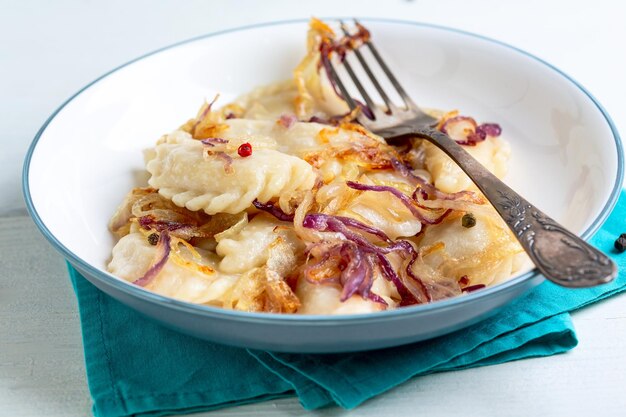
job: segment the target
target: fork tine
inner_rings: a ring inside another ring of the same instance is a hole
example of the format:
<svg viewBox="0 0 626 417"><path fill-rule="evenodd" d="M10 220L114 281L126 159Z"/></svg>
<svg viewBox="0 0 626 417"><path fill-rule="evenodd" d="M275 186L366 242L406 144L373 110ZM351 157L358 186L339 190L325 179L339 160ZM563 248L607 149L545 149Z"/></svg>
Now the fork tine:
<svg viewBox="0 0 626 417"><path fill-rule="evenodd" d="M332 62L329 57L329 66L330 72L334 82L339 88L341 94L351 110L354 110L357 106L353 99L348 92L345 86L339 77Z"/></svg>
<svg viewBox="0 0 626 417"><path fill-rule="evenodd" d="M380 116L380 109L376 105L357 77L352 68L346 57L343 62L343 65L348 73L352 81L359 91L362 97L365 101L367 105L374 114L375 118L378 113ZM341 28L345 35L350 35L344 23L340 21Z"/></svg>
<svg viewBox="0 0 626 417"><path fill-rule="evenodd" d="M353 50L358 60L365 71L370 80L374 86L390 112L393 112L397 109L393 102L390 99L374 75L371 69L360 52L358 48ZM345 31L342 24L342 29Z"/></svg>
<svg viewBox="0 0 626 417"><path fill-rule="evenodd" d="M400 84L384 61L371 41L365 43L380 66L409 109L417 109L416 105ZM359 60L365 68L365 64L361 54L356 49L355 51ZM379 83L376 80L375 84L382 97L382 95ZM372 80L375 81L368 67L366 71ZM354 19L355 24L360 25L357 19ZM387 104L385 97L383 98Z"/></svg>

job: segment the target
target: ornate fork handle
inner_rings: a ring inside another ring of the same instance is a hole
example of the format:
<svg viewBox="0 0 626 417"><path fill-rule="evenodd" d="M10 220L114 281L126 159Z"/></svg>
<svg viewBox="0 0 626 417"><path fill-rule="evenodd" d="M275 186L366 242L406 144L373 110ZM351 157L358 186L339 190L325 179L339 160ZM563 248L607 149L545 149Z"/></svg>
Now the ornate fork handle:
<svg viewBox="0 0 626 417"><path fill-rule="evenodd" d="M411 132L417 136L427 139L440 148L454 160L473 181L495 208L515 235L541 273L548 279L560 285L568 287L588 287L608 282L615 278L617 271L616 265L607 256L572 233L524 199L485 168L452 139L442 132L429 127L416 127Z"/></svg>

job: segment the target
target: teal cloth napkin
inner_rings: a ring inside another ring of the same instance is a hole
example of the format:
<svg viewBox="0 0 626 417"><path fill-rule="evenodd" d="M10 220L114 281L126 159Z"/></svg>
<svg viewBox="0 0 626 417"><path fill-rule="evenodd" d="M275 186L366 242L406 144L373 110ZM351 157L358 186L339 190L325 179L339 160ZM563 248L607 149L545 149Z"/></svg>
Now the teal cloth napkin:
<svg viewBox="0 0 626 417"><path fill-rule="evenodd" d="M93 412L98 417L127 416L158 416L189 413L296 395L305 409L313 409L335 404L347 408L351 408L414 377L431 373L495 364L525 358L553 355L573 348L578 344L569 312L618 293L626 288L626 255L617 255L613 249L614 238L626 230L626 195L623 191L616 208L600 231L592 238L592 243L611 256L622 272L614 282L590 289L570 290L545 282L492 317L471 327L437 339L394 348L351 354L314 355L277 353L240 349L202 341L164 328L123 305L99 291L69 265L69 271L78 298L89 387L94 401Z"/></svg>

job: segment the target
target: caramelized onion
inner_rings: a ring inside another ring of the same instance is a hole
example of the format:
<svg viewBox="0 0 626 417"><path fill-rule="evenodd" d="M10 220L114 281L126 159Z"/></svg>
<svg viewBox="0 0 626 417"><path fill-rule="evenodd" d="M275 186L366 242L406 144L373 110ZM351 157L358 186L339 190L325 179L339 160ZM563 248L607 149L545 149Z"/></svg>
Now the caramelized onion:
<svg viewBox="0 0 626 417"><path fill-rule="evenodd" d="M460 199L467 199L476 202L483 202L473 191L461 191L454 193L447 193L438 189L433 185L424 180L423 178L413 174L407 165L395 158L391 158L391 164L394 170L406 178L414 185L418 186L415 193L419 192L423 199L455 200ZM416 200L414 192L414 200Z"/></svg>
<svg viewBox="0 0 626 417"><path fill-rule="evenodd" d="M336 232L341 234L361 251L366 253L372 263L377 265L384 277L395 285L404 303L413 304L431 299L428 290L420 278L413 273L412 266L418 257L418 253L408 241L402 240L393 241L383 232L349 217L335 216L319 213L307 214L304 219L303 226L314 230ZM397 253L403 258L408 260L404 269L405 275L416 283L420 290L420 294L413 294L403 282L401 277L396 273L385 255L393 252ZM352 286L347 292L353 291L354 285L358 288L357 292L363 296L367 296L371 287L371 282L368 286L362 275L364 266L354 267L358 274L354 282L350 279L342 279L342 282L351 282ZM360 230L377 237L388 245L386 246L377 246L358 233L353 232L349 227ZM359 281L359 286L353 283Z"/></svg>
<svg viewBox="0 0 626 417"><path fill-rule="evenodd" d="M216 152L215 154L217 158L221 159L224 163L224 171L228 174L229 174L233 172L233 170L232 166L233 160L231 156L224 152Z"/></svg>
<svg viewBox="0 0 626 417"><path fill-rule="evenodd" d="M476 121L473 118L465 116L456 116L448 119L441 125L440 130L461 145L475 146L476 144L485 140L487 136L500 136L502 129L498 124L492 123L488 123L477 125Z"/></svg>
<svg viewBox="0 0 626 417"><path fill-rule="evenodd" d="M394 187L381 185L370 185L349 181L346 184L351 188L362 191L389 192L401 201L401 202L422 224L439 224L446 216L450 214L451 210L447 209L437 217L431 219L425 216L425 214L420 211L417 202Z"/></svg>
<svg viewBox="0 0 626 417"><path fill-rule="evenodd" d="M206 104L204 108L201 113L197 116L195 123L193 125L192 130L191 132L193 137L195 137L196 131L199 126L211 112L211 109L214 104L218 99L220 94L216 94L214 98L210 103Z"/></svg>

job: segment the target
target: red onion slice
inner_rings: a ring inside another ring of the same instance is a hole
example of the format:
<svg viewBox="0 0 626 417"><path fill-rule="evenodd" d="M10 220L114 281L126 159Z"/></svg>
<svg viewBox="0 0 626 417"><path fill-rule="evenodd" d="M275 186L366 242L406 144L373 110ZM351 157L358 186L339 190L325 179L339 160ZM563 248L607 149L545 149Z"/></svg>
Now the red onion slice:
<svg viewBox="0 0 626 417"><path fill-rule="evenodd" d="M167 230L165 230L160 233L159 240L156 247L155 257L152 264L143 276L133 282L135 284L139 286L144 287L150 283L159 273L163 268L167 262L171 249L171 239Z"/></svg>
<svg viewBox="0 0 626 417"><path fill-rule="evenodd" d="M360 109L363 114L368 118L371 120L375 120L375 116L372 109L367 105L359 100L353 98L354 101Z"/></svg>
<svg viewBox="0 0 626 417"><path fill-rule="evenodd" d="M338 222L346 226L360 230L378 237L385 242L392 243L391 239L382 231L373 227L367 225L355 219L349 217L330 215L319 213L313 213L306 216L303 222L303 226L309 228L313 228L317 230L328 229L332 231L342 231L343 229L334 225L333 227L334 222Z"/></svg>
<svg viewBox="0 0 626 417"><path fill-rule="evenodd" d="M215 154L217 158L219 158L223 160L224 164L224 171L229 174L233 172L232 166L233 160L231 156L224 152L216 152Z"/></svg>
<svg viewBox="0 0 626 417"><path fill-rule="evenodd" d="M229 140L220 138L207 138L201 140L201 143L210 147L214 147L217 144L225 144L229 143Z"/></svg>
<svg viewBox="0 0 626 417"><path fill-rule="evenodd" d="M210 112L212 107L219 97L218 93L214 98L207 106L197 118L196 121L193 126L193 131L194 133L196 129L199 125Z"/></svg>
<svg viewBox="0 0 626 417"><path fill-rule="evenodd" d="M475 132L477 125L476 121L472 118L467 116L459 116L461 115L447 119L441 126L440 130L451 138L455 140L465 140L470 133Z"/></svg>
<svg viewBox="0 0 626 417"><path fill-rule="evenodd" d="M294 125L298 120L296 116L292 114L282 114L278 120L278 124L288 129Z"/></svg>
<svg viewBox="0 0 626 417"><path fill-rule="evenodd" d="M482 289L486 287L484 284L475 284L477 285L473 285L462 288L462 291L465 292L473 292Z"/></svg>
<svg viewBox="0 0 626 417"><path fill-rule="evenodd" d="M422 222L426 220L423 216L421 212L419 212L413 200L395 188L390 186L376 185L370 185L349 181L345 182L350 188L362 191L389 192L401 201L404 206L417 218Z"/></svg>
<svg viewBox="0 0 626 417"><path fill-rule="evenodd" d="M159 232L168 231L174 231L182 229L195 227L192 225L173 221L163 220L157 220L151 215L147 215L138 218L138 222L140 226L146 230L154 229Z"/></svg>
<svg viewBox="0 0 626 417"><path fill-rule="evenodd" d="M415 297L408 289L402 281L398 274L396 273L391 264L386 257L382 254L377 254L378 265L383 276L389 281L393 283L396 288L401 299L400 305L405 306L419 304L419 302Z"/></svg>
<svg viewBox="0 0 626 417"><path fill-rule="evenodd" d="M454 193L447 193L440 190L420 177L413 174L407 165L395 158L391 158L391 164L394 170L406 178L414 185L418 186L412 199L417 200L415 193L419 192L422 198L425 200L429 198L443 200L457 200L466 197L472 200L477 199L476 194L470 191L461 191Z"/></svg>
<svg viewBox="0 0 626 417"><path fill-rule="evenodd" d="M442 215L434 219L427 218L424 214L419 211L418 204L414 200L395 188L390 186L376 185L368 185L351 181L345 183L351 188L358 190L365 191L386 192L390 193L400 200L403 205L423 224L438 224L452 211L449 209L443 212Z"/></svg>
<svg viewBox="0 0 626 417"><path fill-rule="evenodd" d="M208 151L208 155L214 155L218 158L223 160L224 164L224 171L229 174L233 172L232 168L232 164L233 160L231 156L226 153L222 151L212 151ZM216 145L224 145L229 143L229 140L221 138L212 137L212 138L201 139L201 143L213 149Z"/></svg>
<svg viewBox="0 0 626 417"><path fill-rule="evenodd" d="M304 277L310 282L314 284L318 284L326 282L336 282L342 285L342 290L340 298L342 302L356 294L376 302L387 305L387 302L380 296L371 292L371 287L373 283L373 276L374 265L371 259L373 255L365 251L358 245L350 241L343 241L333 244L329 248L327 243L318 244L318 246L326 246L326 250L323 254L320 261L307 265L304 271ZM320 273L328 272L329 268L331 272L335 270L335 274L319 277Z"/></svg>
<svg viewBox="0 0 626 417"><path fill-rule="evenodd" d="M477 132L479 131L484 132L485 135L488 136L496 137L501 135L502 129L500 125L495 123L483 123L476 128Z"/></svg>
<svg viewBox="0 0 626 417"><path fill-rule="evenodd" d="M294 219L294 214L288 214L284 212L279 208L270 203L262 203L255 199L252 204L258 209L267 212L279 220L283 221L292 222Z"/></svg>
<svg viewBox="0 0 626 417"><path fill-rule="evenodd" d="M479 125L476 122L473 118L465 116L455 116L445 121L440 129L444 133L445 133L453 139L459 144L473 146L485 140L487 136L500 136L502 129L498 124L492 123L487 123Z"/></svg>
<svg viewBox="0 0 626 417"><path fill-rule="evenodd" d="M315 213L306 215L302 226L320 231L328 231L341 233L347 240L355 244L361 250L374 255L381 272L386 279L394 283L402 299L409 299L408 304L419 303L406 287L387 259L384 255L393 252L397 252L405 258L409 258L405 271L406 275L417 283L426 300L432 299L429 292L420 278L414 275L412 267L418 257L418 253L408 241L403 240L393 241L383 232L352 219L345 217L328 215L319 213ZM348 226L362 230L374 235L388 243L387 247L374 245L362 236L349 230Z"/></svg>
<svg viewBox="0 0 626 417"><path fill-rule="evenodd" d="M310 123L329 124L330 124L330 121L314 115L307 121Z"/></svg>
<svg viewBox="0 0 626 417"><path fill-rule="evenodd" d="M346 265L341 274L341 282L343 287L340 300L345 301L356 293L367 294L373 283L373 272L365 260L366 256L362 251L360 251L356 244L347 242L341 246L340 256L346 261Z"/></svg>

